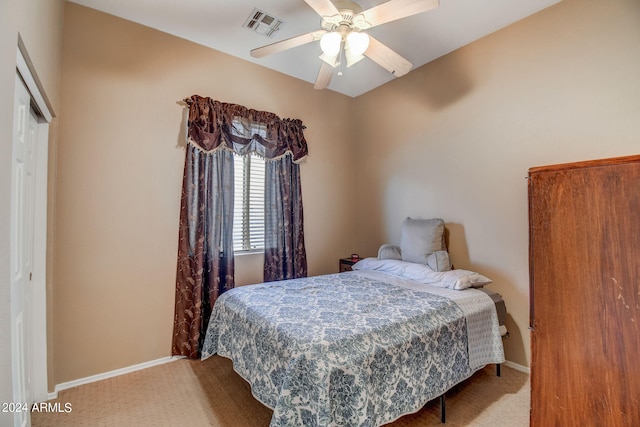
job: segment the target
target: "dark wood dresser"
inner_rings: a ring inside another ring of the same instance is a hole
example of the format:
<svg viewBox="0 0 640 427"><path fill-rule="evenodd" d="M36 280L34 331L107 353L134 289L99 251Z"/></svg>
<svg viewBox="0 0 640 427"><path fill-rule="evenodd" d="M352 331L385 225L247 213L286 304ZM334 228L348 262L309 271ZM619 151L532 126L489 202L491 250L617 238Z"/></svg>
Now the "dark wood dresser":
<svg viewBox="0 0 640 427"><path fill-rule="evenodd" d="M530 297L530 319L532 352L531 375L531 427L562 426L640 426L640 155L535 168L529 170Z"/></svg>

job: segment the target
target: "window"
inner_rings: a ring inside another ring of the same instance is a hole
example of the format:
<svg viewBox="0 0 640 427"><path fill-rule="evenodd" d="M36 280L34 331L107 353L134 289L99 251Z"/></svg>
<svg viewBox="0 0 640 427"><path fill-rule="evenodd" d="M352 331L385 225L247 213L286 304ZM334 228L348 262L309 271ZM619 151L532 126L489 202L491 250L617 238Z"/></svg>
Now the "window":
<svg viewBox="0 0 640 427"><path fill-rule="evenodd" d="M241 252L260 251L264 249L264 193L265 171L265 160L254 153L242 156L234 154L234 213L233 238L234 252Z"/></svg>

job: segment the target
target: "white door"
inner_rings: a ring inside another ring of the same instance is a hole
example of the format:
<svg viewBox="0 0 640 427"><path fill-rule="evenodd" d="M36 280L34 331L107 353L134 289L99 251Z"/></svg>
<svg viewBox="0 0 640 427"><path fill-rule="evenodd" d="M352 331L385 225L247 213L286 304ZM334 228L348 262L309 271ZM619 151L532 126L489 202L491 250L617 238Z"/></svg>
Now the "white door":
<svg viewBox="0 0 640 427"><path fill-rule="evenodd" d="M17 73L16 75L14 114L11 211L11 298L13 391L14 405L17 404L14 421L15 426L30 426L30 418L29 409L33 401L31 386L31 354L32 330L31 321L32 315L30 311L33 294L32 286L34 225L35 174L38 122L37 118L31 107L31 96Z"/></svg>

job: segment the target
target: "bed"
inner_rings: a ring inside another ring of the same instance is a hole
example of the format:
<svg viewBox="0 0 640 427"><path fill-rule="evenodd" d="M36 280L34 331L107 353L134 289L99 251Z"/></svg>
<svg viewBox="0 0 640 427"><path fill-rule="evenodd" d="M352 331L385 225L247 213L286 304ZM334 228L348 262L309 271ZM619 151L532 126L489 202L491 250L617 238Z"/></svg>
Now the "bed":
<svg viewBox="0 0 640 427"><path fill-rule="evenodd" d="M436 272L425 266L394 260L367 259L354 265L356 271L239 287L226 292L217 300L210 319L202 352L203 360L215 354L230 358L236 372L250 384L254 397L274 411L270 426L379 426L420 409L428 401L436 398L486 365L503 363L504 357L496 307L490 295L471 286L482 286L459 273Z"/></svg>

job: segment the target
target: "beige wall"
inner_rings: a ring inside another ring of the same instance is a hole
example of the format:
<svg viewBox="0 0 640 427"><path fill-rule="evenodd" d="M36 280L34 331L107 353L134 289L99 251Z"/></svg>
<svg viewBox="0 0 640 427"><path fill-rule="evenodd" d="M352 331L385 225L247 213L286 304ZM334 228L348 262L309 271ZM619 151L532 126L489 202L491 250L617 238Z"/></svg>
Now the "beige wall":
<svg viewBox="0 0 640 427"><path fill-rule="evenodd" d="M62 90L57 187L54 316L54 346L55 384L169 356L172 334L180 192L184 159L185 110L177 101L195 94L303 120L311 154L301 167L305 217L305 232L310 274L337 272L337 258L351 252L354 238L351 223L355 206L351 195L341 189L342 183L352 181L353 152L348 118L351 114L353 99L328 91L314 91L311 85L184 40L68 2L65 17ZM239 284L262 281L261 256L238 256L236 268Z"/></svg>
<svg viewBox="0 0 640 427"><path fill-rule="evenodd" d="M11 356L10 305L9 246L11 160L14 90L16 70L16 58L19 34L22 39L44 93L48 98L55 113L59 103L59 87L64 0L0 0L0 198L0 340L3 344L0 353L0 402L12 402ZM12 414L0 412L0 425L10 425L12 421ZM55 118L50 133L50 147L55 150Z"/></svg>
<svg viewBox="0 0 640 427"><path fill-rule="evenodd" d="M355 117L358 130L356 168L358 179L368 190L356 192L356 243L360 253L373 254L382 242L399 242L401 220L407 216L426 218L436 216L444 218L450 231L450 249L455 267L476 270L493 278L492 288L504 295L510 315L508 326L512 335L506 342L507 360L529 366L528 301L528 248L527 169L533 166L640 153L640 58L638 47L640 36L640 3L635 0L617 0L610 2L566 0L552 7L416 70L404 77L356 99Z"/></svg>
<svg viewBox="0 0 640 427"><path fill-rule="evenodd" d="M492 288L504 294L510 313L507 359L528 366L528 246L526 175L530 166L637 153L640 60L634 42L640 36L639 5L633 0L608 2L565 0L559 4L455 52L355 100L327 91L313 91L311 85L183 40L73 4L66 8L56 206L55 289L52 301L55 384L167 356L171 340L179 195L184 153L184 110L175 102L194 93L304 120L311 154L302 167L307 247L310 275L335 271L337 258L353 251L372 256L382 242L398 242L402 218L443 216L450 231L450 247L456 267L478 270L496 280ZM254 255L237 258L237 280L242 284L261 281L261 258ZM363 186L349 192L343 184L356 178Z"/></svg>

